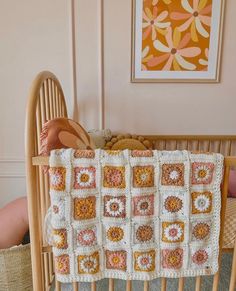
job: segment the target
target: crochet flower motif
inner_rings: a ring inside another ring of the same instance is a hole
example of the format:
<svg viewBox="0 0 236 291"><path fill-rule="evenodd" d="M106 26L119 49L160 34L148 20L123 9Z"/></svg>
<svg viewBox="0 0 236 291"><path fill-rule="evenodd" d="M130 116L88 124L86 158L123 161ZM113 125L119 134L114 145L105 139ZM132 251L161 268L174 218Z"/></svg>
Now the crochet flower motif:
<svg viewBox="0 0 236 291"><path fill-rule="evenodd" d="M167 196L164 200L164 209L165 209L167 213L171 213L171 214L179 212L183 207L183 200L180 198L174 195L169 195L171 196Z"/></svg>
<svg viewBox="0 0 236 291"><path fill-rule="evenodd" d="M154 241L154 230L153 225L147 224L144 224L140 225L135 225L135 243L149 243Z"/></svg>
<svg viewBox="0 0 236 291"><path fill-rule="evenodd" d="M52 167L49 169L50 185L50 189L58 191L62 191L65 190L65 185L66 173L66 169L63 167Z"/></svg>
<svg viewBox="0 0 236 291"><path fill-rule="evenodd" d="M96 231L96 227L92 227L90 228L83 229L81 230L77 230L77 244L80 246L91 246L96 244L97 240Z"/></svg>
<svg viewBox="0 0 236 291"><path fill-rule="evenodd" d="M191 33L191 37L193 41L198 42L198 37L197 32L202 36L205 38L209 38L209 32L204 28L203 24L206 26L210 27L211 25L211 16L207 16L212 12L212 5L210 5L206 6L207 2L207 0L194 0L193 2L193 6L190 5L188 0L181 0L181 2L182 6L187 13L173 12L170 14L170 18L177 21L182 20L187 20L183 24L178 27L178 28L181 32L187 30L190 26Z"/></svg>
<svg viewBox="0 0 236 291"><path fill-rule="evenodd" d="M192 184L211 184L213 177L214 165L213 163L195 162L196 163L192 163Z"/></svg>
<svg viewBox="0 0 236 291"><path fill-rule="evenodd" d="M85 198L75 198L74 201L74 219L77 220L82 220L91 219L96 217L96 197L94 196L89 196Z"/></svg>
<svg viewBox="0 0 236 291"><path fill-rule="evenodd" d="M192 213L195 214L206 213L210 213L212 210L212 193L210 192L193 192L192 194L191 192L192 202Z"/></svg>
<svg viewBox="0 0 236 291"><path fill-rule="evenodd" d="M152 166L136 166L134 167L133 168L133 187L139 188L146 187L153 187L154 185L154 167Z"/></svg>
<svg viewBox="0 0 236 291"><path fill-rule="evenodd" d="M123 231L122 227L118 226L112 226L108 228L106 232L106 236L109 241L115 243L120 242L124 237L124 229Z"/></svg>
<svg viewBox="0 0 236 291"><path fill-rule="evenodd" d="M119 196L117 197L113 196L108 195L104 196L104 216L109 217L121 218L125 218L126 214L126 197L124 196Z"/></svg>
<svg viewBox="0 0 236 291"><path fill-rule="evenodd" d="M75 158L79 158L94 159L95 157L95 151L93 150L75 150L74 155Z"/></svg>
<svg viewBox="0 0 236 291"><path fill-rule="evenodd" d="M54 244L53 242L54 247L58 248L59 249L66 249L68 247L67 240L67 233L66 229L54 229L53 232L53 240Z"/></svg>
<svg viewBox="0 0 236 291"><path fill-rule="evenodd" d="M53 219L60 220L61 218L61 220L65 218L65 208L64 204L65 202L63 198L59 197L55 198L54 196L51 203L52 205L51 207L52 211L52 215Z"/></svg>
<svg viewBox="0 0 236 291"><path fill-rule="evenodd" d="M170 243L183 242L184 240L184 223L179 221L175 221L177 222L162 222L162 241L165 242Z"/></svg>
<svg viewBox="0 0 236 291"><path fill-rule="evenodd" d="M96 171L94 167L77 167L75 168L74 169L74 189L91 189L96 187L96 183L95 179Z"/></svg>
<svg viewBox="0 0 236 291"><path fill-rule="evenodd" d="M196 240L200 240L200 241L204 240L209 237L210 231L210 227L209 223L203 222L199 222L197 223L193 226L192 233L194 239Z"/></svg>
<svg viewBox="0 0 236 291"><path fill-rule="evenodd" d="M135 271L146 272L151 272L155 270L155 252L154 250L150 250L150 251L139 252L134 252L134 269Z"/></svg>
<svg viewBox="0 0 236 291"><path fill-rule="evenodd" d="M195 263L197 265L202 265L206 263L209 257L207 251L203 249L199 249L201 250L197 250L192 256L192 260L194 264Z"/></svg>
<svg viewBox="0 0 236 291"><path fill-rule="evenodd" d="M180 163L176 163L178 164L164 164L162 165L162 169L161 184L167 186L184 186L184 164Z"/></svg>
<svg viewBox="0 0 236 291"><path fill-rule="evenodd" d="M163 268L172 269L179 269L182 267L183 263L183 249L181 248L178 248L174 249L163 249L161 253L162 253L162 260L161 258L162 266Z"/></svg>
<svg viewBox="0 0 236 291"><path fill-rule="evenodd" d="M158 14L158 10L157 6L154 6L153 8L153 12L148 8L146 6L145 11L144 13L143 11L143 19L144 21L142 25L143 29L143 40L145 40L151 33L152 40L155 40L157 37L157 32L163 35L165 34L165 28L169 27L170 26L170 22L162 22L167 18L168 14L168 11L163 11Z"/></svg>
<svg viewBox="0 0 236 291"><path fill-rule="evenodd" d="M55 259L55 273L58 274L65 275L70 273L70 266L69 255L62 255L60 256L56 256Z"/></svg>
<svg viewBox="0 0 236 291"><path fill-rule="evenodd" d="M80 255L77 257L78 265L78 273L81 274L94 274L98 273L99 269L99 254L97 251L90 255Z"/></svg>
<svg viewBox="0 0 236 291"><path fill-rule="evenodd" d="M105 166L103 169L103 187L112 188L124 188L126 187L125 178L125 167L120 166Z"/></svg>
<svg viewBox="0 0 236 291"><path fill-rule="evenodd" d="M108 269L112 269L117 270L126 271L127 265L127 252L122 250L112 251L107 250L105 251L106 259L106 268Z"/></svg>
<svg viewBox="0 0 236 291"><path fill-rule="evenodd" d="M133 199L133 215L136 216L150 216L154 214L154 194L150 194L152 195L144 195L131 198Z"/></svg>

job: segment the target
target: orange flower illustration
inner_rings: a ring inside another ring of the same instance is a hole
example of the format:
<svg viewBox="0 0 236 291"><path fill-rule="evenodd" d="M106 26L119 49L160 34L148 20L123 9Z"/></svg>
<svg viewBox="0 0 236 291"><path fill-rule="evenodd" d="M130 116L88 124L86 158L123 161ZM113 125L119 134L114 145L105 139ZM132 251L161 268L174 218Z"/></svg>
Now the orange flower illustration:
<svg viewBox="0 0 236 291"><path fill-rule="evenodd" d="M157 32L162 33L160 34L165 35L166 31L165 29L170 26L170 22L161 22L168 17L168 11L162 11L158 16L158 10L157 6L154 6L153 8L153 12L148 8L146 7L143 12L143 19L144 21L142 25L143 29L143 40L145 40L150 34L151 32L152 40L155 40L157 37Z"/></svg>
<svg viewBox="0 0 236 291"><path fill-rule="evenodd" d="M201 49L198 47L186 47L191 39L190 33L186 33L181 40L181 34L177 27L174 31L172 38L172 28L170 27L166 30L168 31L165 37L167 44L167 46L158 40L154 40L153 44L156 50L164 53L163 55L150 59L147 64L150 68L158 65L166 61L167 61L162 70L165 71L170 71L172 68L176 71L180 71L182 68L186 70L196 70L196 65L189 62L184 58L190 58L198 56L201 52Z"/></svg>
<svg viewBox="0 0 236 291"><path fill-rule="evenodd" d="M186 19L186 20L183 24L179 26L179 30L182 32L187 30L190 26L191 32L191 37L193 41L198 42L198 37L197 32L202 36L205 38L209 38L209 34L207 30L204 28L203 24L210 27L211 25L211 17L206 14L210 14L212 10L212 6L211 4L207 6L206 5L208 1L209 0L193 0L193 6L191 7L188 0L181 0L181 2L182 6L187 13L173 12L170 14L170 18L174 20L182 20Z"/></svg>

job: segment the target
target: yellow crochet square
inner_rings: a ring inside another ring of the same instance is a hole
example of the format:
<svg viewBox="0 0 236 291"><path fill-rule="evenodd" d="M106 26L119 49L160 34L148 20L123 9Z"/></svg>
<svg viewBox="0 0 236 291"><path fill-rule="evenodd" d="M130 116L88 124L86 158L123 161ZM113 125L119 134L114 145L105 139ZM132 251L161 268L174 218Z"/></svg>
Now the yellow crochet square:
<svg viewBox="0 0 236 291"><path fill-rule="evenodd" d="M146 272L151 272L155 270L155 259L156 253L155 255L155 250L152 250L148 251L140 251L134 252L134 269L135 271Z"/></svg>
<svg viewBox="0 0 236 291"><path fill-rule="evenodd" d="M162 241L168 243L172 243L183 242L184 240L184 226L185 228L184 222L178 221L169 222L165 221L166 222L162 222Z"/></svg>
<svg viewBox="0 0 236 291"><path fill-rule="evenodd" d="M68 247L67 240L67 233L66 229L53 229L53 246L60 249L66 249Z"/></svg>
<svg viewBox="0 0 236 291"><path fill-rule="evenodd" d="M152 166L136 166L134 167L133 168L133 187L137 188L148 187L153 187L154 185L154 167Z"/></svg>
<svg viewBox="0 0 236 291"><path fill-rule="evenodd" d="M191 193L192 203L192 214L204 214L211 213L212 209L212 193L208 191L204 191L206 192L193 192Z"/></svg>
<svg viewBox="0 0 236 291"><path fill-rule="evenodd" d="M126 187L125 176L125 167L121 166L105 166L103 169L103 187L110 188L120 188L122 189Z"/></svg>
<svg viewBox="0 0 236 291"><path fill-rule="evenodd" d="M90 255L80 255L77 257L78 267L78 273L81 274L95 274L99 272L100 266L99 259L99 255L98 250Z"/></svg>
<svg viewBox="0 0 236 291"><path fill-rule="evenodd" d="M77 220L82 220L91 219L96 217L96 197L94 196L89 196L85 198L75 198L74 201L74 219Z"/></svg>

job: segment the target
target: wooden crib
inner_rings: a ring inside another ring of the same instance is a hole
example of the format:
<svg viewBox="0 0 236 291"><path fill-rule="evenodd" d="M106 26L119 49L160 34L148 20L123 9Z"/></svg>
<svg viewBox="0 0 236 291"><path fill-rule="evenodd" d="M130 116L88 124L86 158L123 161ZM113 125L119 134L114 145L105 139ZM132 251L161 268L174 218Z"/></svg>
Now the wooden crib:
<svg viewBox="0 0 236 291"><path fill-rule="evenodd" d="M45 121L58 117L67 117L67 111L64 94L58 79L51 72L42 72L37 77L33 83L29 97L27 107L26 117L25 148L26 161L27 183L28 203L30 227L32 265L33 275L33 285L35 291L43 291L50 290L54 280L54 274L53 257L51 247L44 241L43 228L44 218L47 210L50 205L49 190L49 180L48 175L43 173L42 166L48 163L48 159L43 157L38 157L40 146L40 132ZM181 149L211 151L222 153L225 157L225 166L222 196L221 225L220 242L220 251L222 249L223 233L226 204L228 188L229 167L236 167L236 136L163 136L154 135L150 136L144 136L154 144L154 148L162 150L166 149L169 150ZM236 283L236 251L235 249L233 259L231 280L230 285L230 291L233 291ZM214 277L212 290L216 291L218 288L220 270ZM195 284L195 291L201 290L201 277L197 277ZM184 290L184 278L179 278L178 289L180 291ZM167 287L167 282L165 278L161 278L161 290L165 291ZM109 291L114 291L114 280L109 278ZM132 282L127 280L126 287L127 291L132 290ZM73 291L79 291L79 283L73 282ZM149 290L149 283L144 280L143 289L145 291ZM60 282L55 281L56 290L61 290ZM96 283L91 283L91 290L96 291ZM220 252L220 261L221 259L221 251Z"/></svg>

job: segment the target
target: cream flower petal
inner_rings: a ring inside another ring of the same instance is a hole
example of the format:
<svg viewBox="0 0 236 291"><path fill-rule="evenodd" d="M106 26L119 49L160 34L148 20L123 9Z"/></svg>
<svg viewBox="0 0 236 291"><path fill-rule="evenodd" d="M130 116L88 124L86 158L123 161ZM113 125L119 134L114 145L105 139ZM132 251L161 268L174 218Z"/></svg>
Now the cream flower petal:
<svg viewBox="0 0 236 291"><path fill-rule="evenodd" d="M159 0L153 0L152 3L153 7L154 6L158 3Z"/></svg>
<svg viewBox="0 0 236 291"><path fill-rule="evenodd" d="M171 49L163 44L158 40L155 40L153 43L153 44L156 49L157 50L163 52L170 53Z"/></svg>
<svg viewBox="0 0 236 291"><path fill-rule="evenodd" d="M155 20L158 21L163 21L168 15L168 11L162 11L157 17Z"/></svg>
<svg viewBox="0 0 236 291"><path fill-rule="evenodd" d="M182 32L188 29L192 22L193 22L194 18L193 16L191 17L184 23L180 26L177 28Z"/></svg>
<svg viewBox="0 0 236 291"><path fill-rule="evenodd" d="M142 23L142 28L146 28L147 27L151 24L147 22L143 22L145 23Z"/></svg>
<svg viewBox="0 0 236 291"><path fill-rule="evenodd" d="M197 30L203 37L208 38L209 36L209 34L202 25L200 20L199 17L196 17L195 20L196 28Z"/></svg>
<svg viewBox="0 0 236 291"><path fill-rule="evenodd" d="M173 62L173 67L175 71L181 71L181 69L178 63L174 57Z"/></svg>
<svg viewBox="0 0 236 291"><path fill-rule="evenodd" d="M159 28L165 28L169 27L171 23L169 22L155 22L154 25Z"/></svg>
<svg viewBox="0 0 236 291"><path fill-rule="evenodd" d="M199 63L204 66L207 66L208 65L208 61L203 59L199 59Z"/></svg>
<svg viewBox="0 0 236 291"><path fill-rule="evenodd" d="M188 1L189 0L181 0L181 3L183 7L187 12L191 13L195 12L194 11L190 5Z"/></svg>
<svg viewBox="0 0 236 291"><path fill-rule="evenodd" d="M148 54L150 49L149 46L147 46L143 49L142 54L142 58L145 58Z"/></svg>
<svg viewBox="0 0 236 291"><path fill-rule="evenodd" d="M175 54L175 57L177 61L181 67L187 70L195 70L196 68L197 67L193 64L185 60L181 55L177 54Z"/></svg>
<svg viewBox="0 0 236 291"><path fill-rule="evenodd" d="M193 57L197 56L201 53L201 49L197 47L189 47L191 48L186 48L179 50L178 49L178 54L179 54L184 57Z"/></svg>

